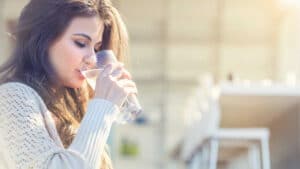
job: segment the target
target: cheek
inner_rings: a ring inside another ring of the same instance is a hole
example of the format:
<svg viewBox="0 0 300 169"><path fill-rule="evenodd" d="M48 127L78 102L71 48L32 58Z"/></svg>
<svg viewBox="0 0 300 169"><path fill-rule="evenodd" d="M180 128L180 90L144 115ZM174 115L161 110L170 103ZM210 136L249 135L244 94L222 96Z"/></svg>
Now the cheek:
<svg viewBox="0 0 300 169"><path fill-rule="evenodd" d="M65 56L64 54L65 61L64 66L72 68L69 66L77 66L77 68L80 63L81 63L82 59L82 55L80 51L78 49L70 47L71 48L65 49Z"/></svg>
<svg viewBox="0 0 300 169"><path fill-rule="evenodd" d="M77 66L81 63L82 57L82 51L74 45L71 43L65 43L57 47L55 52L56 54L56 56L54 56L61 67L61 68L66 69L72 69L76 66L79 67Z"/></svg>

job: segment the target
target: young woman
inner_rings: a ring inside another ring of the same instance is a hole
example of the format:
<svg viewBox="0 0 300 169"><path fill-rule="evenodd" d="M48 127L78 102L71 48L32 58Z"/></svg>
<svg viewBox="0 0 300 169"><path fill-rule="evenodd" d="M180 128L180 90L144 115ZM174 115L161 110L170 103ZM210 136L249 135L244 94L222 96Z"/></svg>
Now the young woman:
<svg viewBox="0 0 300 169"><path fill-rule="evenodd" d="M9 59L0 69L1 76L0 95L0 157L0 167L12 169L108 169L112 168L110 159L105 148L106 142L112 124L121 104L128 94L137 93L136 87L130 76L121 63L114 63L107 66L97 79L95 92L88 85L80 70L91 68L95 63L95 53L100 50L107 49L113 50L120 62L125 55L127 46L127 33L124 25L117 11L108 0L31 0L23 10L19 19L16 35L16 45L12 55Z"/></svg>

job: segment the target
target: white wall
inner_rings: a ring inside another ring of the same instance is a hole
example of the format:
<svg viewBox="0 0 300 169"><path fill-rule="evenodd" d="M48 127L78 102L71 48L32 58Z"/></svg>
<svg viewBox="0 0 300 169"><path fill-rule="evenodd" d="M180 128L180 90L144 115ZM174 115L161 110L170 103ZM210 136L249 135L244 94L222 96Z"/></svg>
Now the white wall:
<svg viewBox="0 0 300 169"><path fill-rule="evenodd" d="M279 36L279 46L278 44L279 49L278 68L279 79L284 80L289 72L291 72L295 73L298 77L299 79L300 75L300 69L299 65L300 61L300 14L299 10L292 10L294 11L290 11L286 12L286 14L282 16L281 21Z"/></svg>

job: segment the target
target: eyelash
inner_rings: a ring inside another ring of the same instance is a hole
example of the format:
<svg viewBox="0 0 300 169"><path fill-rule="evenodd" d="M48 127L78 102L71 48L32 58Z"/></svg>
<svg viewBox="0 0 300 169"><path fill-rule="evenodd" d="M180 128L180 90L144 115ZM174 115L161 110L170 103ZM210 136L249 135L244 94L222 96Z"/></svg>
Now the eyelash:
<svg viewBox="0 0 300 169"><path fill-rule="evenodd" d="M86 47L86 44L76 41L75 40L75 44L79 47L82 48Z"/></svg>
<svg viewBox="0 0 300 169"><path fill-rule="evenodd" d="M75 40L75 44L80 48L83 48L87 46L86 44L76 41ZM94 48L94 51L97 52L100 50L101 44L100 47L96 48Z"/></svg>

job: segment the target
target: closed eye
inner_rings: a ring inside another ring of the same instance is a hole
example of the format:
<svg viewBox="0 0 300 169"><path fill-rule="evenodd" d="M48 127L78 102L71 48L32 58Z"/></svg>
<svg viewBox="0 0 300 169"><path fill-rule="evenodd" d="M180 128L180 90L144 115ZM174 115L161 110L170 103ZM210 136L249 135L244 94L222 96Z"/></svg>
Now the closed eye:
<svg viewBox="0 0 300 169"><path fill-rule="evenodd" d="M78 41L74 41L74 42L79 48L83 48L86 47L86 44Z"/></svg>

